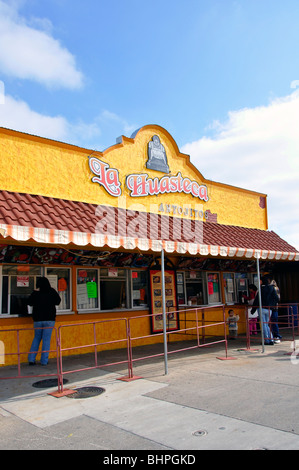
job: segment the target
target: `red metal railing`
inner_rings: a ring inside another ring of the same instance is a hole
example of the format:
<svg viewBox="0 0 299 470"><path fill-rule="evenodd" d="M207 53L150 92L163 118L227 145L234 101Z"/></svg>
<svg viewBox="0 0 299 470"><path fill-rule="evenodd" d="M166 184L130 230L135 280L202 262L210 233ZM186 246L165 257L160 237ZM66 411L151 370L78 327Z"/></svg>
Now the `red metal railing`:
<svg viewBox="0 0 299 470"><path fill-rule="evenodd" d="M65 375L77 372L100 368L127 363L129 376L131 373L131 355L129 343L129 330L127 318L121 318L119 319L112 319L89 322L85 322L70 324L60 325L59 330L59 361L61 378ZM94 366L83 367L64 371L63 368L63 353L73 350L89 349L94 348ZM93 342L77 346L73 344L68 347L62 347L63 337L62 332L69 327L74 329L80 326L85 326L91 325L93 329ZM99 346L115 345L117 343L126 343L127 358L124 360L107 363L100 365L98 361ZM105 325L109 323L115 323L117 322L123 324L123 328L125 333L124 337L108 341L98 341L97 334L97 327Z"/></svg>
<svg viewBox="0 0 299 470"><path fill-rule="evenodd" d="M55 334L55 349L47 351L43 350L40 352L56 352L57 366L57 373L30 374L22 373L22 368L24 371L24 367L29 367L21 362L21 355L28 355L30 351L22 351L20 344L20 336L26 331L32 331L32 337L34 334L34 328L32 327L28 328L6 329L0 330L0 339L2 334L10 332L16 335L16 351L8 353L4 352L4 356L17 356L17 374L9 376L1 376L0 380L9 379L25 378L38 377L57 377L58 385L58 390L62 390L62 382L60 373L59 368L59 345L57 327L51 328L53 330L52 335ZM41 329L48 329L49 327L45 328L38 328Z"/></svg>
<svg viewBox="0 0 299 470"><path fill-rule="evenodd" d="M224 343L226 357L227 355L227 343L225 319L225 311L224 304L216 307L195 307L188 309L180 310L172 313L180 315L184 314L192 316L190 320L185 321L185 325L189 322L195 322L194 326L187 327L176 330L166 331L167 340L169 341L172 336L186 334L193 332L192 336L195 336L197 340L197 344L192 346L170 350L172 351L167 350L167 354L172 354L193 349L210 346L215 344ZM207 342L205 341L207 328L222 326L223 328L223 339ZM223 317L221 321L211 321L205 320L204 316L205 310L212 309L221 309ZM133 370L133 362L140 361L146 359L162 356L165 354L164 352L160 353L144 356L133 359L133 356L131 357L132 365ZM153 337L153 335L143 335L141 336L130 337L131 353L133 350L133 341L145 340ZM132 328L131 325L136 320L147 317L150 319L154 314L145 315L129 318L130 332ZM161 332L154 335L156 336L161 336L165 333ZM199 317L200 311L202 315L200 319ZM200 343L200 337L202 337L202 343ZM201 320L202 324L198 324Z"/></svg>
<svg viewBox="0 0 299 470"><path fill-rule="evenodd" d="M127 364L128 375L121 380L134 380L133 364L139 361L165 355L165 351L161 353L145 355L133 358L133 349L136 342L143 344L147 341L152 345L153 337L162 336L164 332L144 335L134 334L134 323L140 321L141 318L150 320L153 314L127 318L109 319L90 322L83 322L60 325L57 331L56 327L52 330L55 334L56 348L49 352L56 352L57 372L33 375L22 374L21 356L30 352L22 351L20 347L20 335L24 332L30 330L34 332L34 328L0 330L0 339L2 333L13 332L17 335L17 351L6 355L17 355L17 361L18 373L14 376L0 377L0 379L58 376L58 390L51 395L62 396L69 392L63 388L63 377L68 374L122 364ZM177 335L188 335L196 339L196 344L186 347L171 350L166 352L167 355L202 347L223 343L225 348L225 357L228 358L225 305L209 307L195 307L174 312L180 315L185 315L184 327L177 330L166 331L166 337L169 345L171 338ZM94 365L90 366L64 370L64 353L69 353L76 350L82 351L84 349L94 349ZM104 350L117 344L119 349L125 349L127 358L113 362L99 363L98 354L102 354ZM298 312L298 304L286 304L278 306L287 308L286 320L283 324L281 314L279 318L279 323L292 331L295 349L295 333L299 333L298 320L296 330L295 326L293 307L297 306ZM67 340L64 335L65 330L71 328L73 338L76 328L90 327L93 332L86 335L87 341L82 341L82 331L80 337L81 344L74 344L74 342L68 346L64 344ZM103 339L105 326L119 322L117 331L121 332L120 337L108 340ZM222 316L221 320L206 320L205 313L210 309L222 311ZM243 306L246 310L245 318L246 326L246 338L247 349L250 349L252 339L249 334L248 319L248 306ZM217 325L223 332L219 339L207 333L209 328L215 328ZM211 341L207 341L207 336L211 336Z"/></svg>
<svg viewBox="0 0 299 470"><path fill-rule="evenodd" d="M61 377L67 374L94 369L107 367L112 365L127 364L128 371L128 375L119 379L127 381L134 380L136 377L133 372L133 364L134 362L164 355L166 353L150 354L133 359L133 343L137 341L148 339L152 341L153 334L133 336L132 331L132 323L138 320L152 317L153 314L134 317L87 322L63 325L59 326L59 351L60 371ZM168 355L173 353L215 344L224 343L225 347L225 353L227 358L227 341L226 336L225 313L224 305L216 307L222 310L222 321L212 322L205 321L205 324L199 325L198 312L204 310L211 308L215 309L215 307L200 307L187 310L185 312L193 312L195 324L194 326L172 331L167 331L167 336L185 333L189 331L194 331L194 335L197 339L197 345L186 348L182 348L167 352ZM63 368L63 353L71 350L94 347L95 361L93 366L77 368L65 371ZM62 331L66 328L75 328L84 325L93 325L93 332L94 342L77 346L73 344L68 347L62 347L63 338L62 337ZM108 346L117 343L126 343L127 356L126 360L112 362L99 364L97 356L99 352L98 346ZM125 328L126 336L110 341L97 341L96 327L100 325L104 325L109 322L124 322ZM223 339L207 342L200 344L200 330L204 330L216 326L223 326ZM61 385L62 390L54 396L59 396L64 394L63 387L63 379ZM163 333L156 333L155 337L163 335ZM181 311L171 313L183 313Z"/></svg>
<svg viewBox="0 0 299 470"><path fill-rule="evenodd" d="M279 304L277 307L279 312L277 321L272 321L270 312L273 310L273 307L266 307L269 311L269 322L267 322L270 328L271 332L274 324L278 324L279 331L285 331L287 330L292 337L294 345L294 351L295 349L295 340L296 334L299 334L298 312L298 308L299 304L294 303L290 304ZM248 311L253 307L247 304L245 313L246 329L246 346L249 351L251 348L251 344L258 340L260 341L260 333L254 336L250 334L249 320L249 316ZM260 324L259 316L257 319L258 324ZM265 338L266 341L270 338ZM259 326L262 328L263 324ZM257 313L259 308L257 307ZM296 313L294 312L296 309ZM281 312L284 311L285 313Z"/></svg>

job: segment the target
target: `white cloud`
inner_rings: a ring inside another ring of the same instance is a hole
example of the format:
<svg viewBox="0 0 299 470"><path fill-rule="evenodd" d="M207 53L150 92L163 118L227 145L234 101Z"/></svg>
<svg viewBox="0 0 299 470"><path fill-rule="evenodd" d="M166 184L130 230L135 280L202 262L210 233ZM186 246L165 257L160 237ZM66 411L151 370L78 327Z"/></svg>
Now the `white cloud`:
<svg viewBox="0 0 299 470"><path fill-rule="evenodd" d="M8 95L5 95L5 100L4 104L0 106L0 126L36 135L41 135L48 138L54 138L58 140L65 138L67 134L67 121L62 117L58 116L54 117L46 116L32 110L25 101L16 100Z"/></svg>
<svg viewBox="0 0 299 470"><path fill-rule="evenodd" d="M181 150L190 156L193 163L202 173L206 178L268 194L268 213L269 229L274 231L292 245L299 249L299 192L298 188L299 176L299 134L298 130L299 112L299 93L296 91L286 97L275 99L266 106L230 112L225 123L215 122L212 127L213 137L204 137L194 142L184 145Z"/></svg>
<svg viewBox="0 0 299 470"><path fill-rule="evenodd" d="M83 145L81 135L85 136L86 140L97 137L101 134L100 130L96 122L89 123L85 123L81 121L74 123L68 122L66 118L62 116L53 116L43 115L31 109L26 102L15 99L8 95L5 95L4 104L0 105L0 126L22 132L70 143L76 145ZM81 139L80 143L78 139Z"/></svg>
<svg viewBox="0 0 299 470"><path fill-rule="evenodd" d="M64 142L83 147L100 151L105 150L101 141L103 135L111 134L111 140L109 146L115 144L115 137L122 134L127 135L127 131L135 130L136 126L129 125L126 120L109 111L104 111L90 122L85 122L81 119L71 122L67 120L64 116L59 115L53 116L41 114L33 110L25 101L16 99L9 95L3 94L3 101L0 99L0 126L6 128L30 134ZM1 99L1 80L0 82L0 97Z"/></svg>
<svg viewBox="0 0 299 470"><path fill-rule="evenodd" d="M100 122L101 121L107 123L111 122L109 123L115 124L120 126L124 133L124 135L130 135L135 131L137 126L129 124L126 120L114 113L107 110L104 110L98 118Z"/></svg>
<svg viewBox="0 0 299 470"><path fill-rule="evenodd" d="M49 87L64 87L72 89L80 88L83 83L83 74L77 69L74 56L55 39L51 35L49 21L42 19L34 19L33 23L40 26L44 25L45 30L37 29L33 27L23 18L18 15L17 8L17 4L13 2L9 4L0 0L0 70L6 74L17 78L33 80Z"/></svg>

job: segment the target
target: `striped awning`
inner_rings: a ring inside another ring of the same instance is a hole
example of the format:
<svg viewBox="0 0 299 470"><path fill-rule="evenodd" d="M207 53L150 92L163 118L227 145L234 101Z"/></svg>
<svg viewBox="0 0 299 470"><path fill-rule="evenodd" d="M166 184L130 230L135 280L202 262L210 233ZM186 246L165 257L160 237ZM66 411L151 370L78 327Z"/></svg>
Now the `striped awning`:
<svg viewBox="0 0 299 470"><path fill-rule="evenodd" d="M20 242L28 242L32 241L41 244L60 246L67 245L75 245L79 247L91 246L97 248L104 248L132 250L138 249L142 252L160 252L163 250L168 253L173 253L205 256L238 258L253 259L298 261L299 259L299 253L295 251L291 251L251 248L232 246L218 245L165 240L159 240L146 238L128 237L83 232L44 228L5 224L0 224L0 232L2 239L10 239Z"/></svg>
<svg viewBox="0 0 299 470"><path fill-rule="evenodd" d="M272 231L220 224L214 221L190 220L131 210L76 201L72 201L42 196L5 191L0 191L0 240L14 240L19 243L31 242L53 246L65 246L70 245L89 248L93 247L97 249L108 247L112 249L139 250L143 252L162 252L184 254L189 255L253 259L299 261L299 253L295 248Z"/></svg>

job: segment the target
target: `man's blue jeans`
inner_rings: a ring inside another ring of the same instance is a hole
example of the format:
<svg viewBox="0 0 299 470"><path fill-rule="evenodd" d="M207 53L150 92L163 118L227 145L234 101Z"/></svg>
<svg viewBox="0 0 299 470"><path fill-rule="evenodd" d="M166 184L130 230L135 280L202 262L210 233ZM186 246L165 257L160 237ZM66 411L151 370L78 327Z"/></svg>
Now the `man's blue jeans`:
<svg viewBox="0 0 299 470"><path fill-rule="evenodd" d="M28 356L28 362L35 363L36 356L38 352L41 341L42 342L41 365L47 365L48 361L50 346L52 332L55 325L55 321L40 321L38 322L34 322L35 335L31 347L30 352Z"/></svg>
<svg viewBox="0 0 299 470"><path fill-rule="evenodd" d="M271 327L274 338L278 338L281 339L282 337L279 332L278 321L278 311L279 310L275 309L272 311L271 320Z"/></svg>
<svg viewBox="0 0 299 470"><path fill-rule="evenodd" d="M264 337L265 344L270 344L268 343L273 342L273 338L269 325L270 318L271 314L271 310L264 308L261 309L262 313L262 319L263 323L262 325Z"/></svg>

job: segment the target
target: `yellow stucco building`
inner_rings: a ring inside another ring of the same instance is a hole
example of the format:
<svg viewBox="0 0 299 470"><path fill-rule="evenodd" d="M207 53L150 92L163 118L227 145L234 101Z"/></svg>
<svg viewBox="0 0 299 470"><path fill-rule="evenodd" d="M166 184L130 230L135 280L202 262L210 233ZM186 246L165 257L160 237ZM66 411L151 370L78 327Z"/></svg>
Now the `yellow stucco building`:
<svg viewBox="0 0 299 470"><path fill-rule="evenodd" d="M38 277L46 276L63 299L57 311L56 325L78 324L77 328L64 328L64 346L69 347L92 343L89 321L118 319L101 329L101 343L110 342L125 336L125 319L135 317L134 334L141 337L147 335L147 340L137 340L136 345L162 340L155 333L161 331L162 294L159 273L162 248L166 257L166 304L170 330L179 330L186 309L206 306L210 307L207 314L210 321L219 317L217 307L223 304L227 310L232 305L244 316L244 303L250 283L258 284L255 261L259 257L264 272L278 272L285 263L297 263L299 256L295 249L273 232L268 231L267 198L264 194L207 180L191 162L189 156L181 153L173 137L162 126L146 125L129 137L123 136L103 153L7 129L0 128L0 293L0 330L7 355L15 351L17 330L21 329L20 348L24 362L32 339L32 321L27 309L26 298L35 287ZM106 344L103 348L122 347L122 342ZM7 356L6 363L15 363L16 356ZM285 289L284 297L294 295ZM223 334L216 327L212 334ZM77 352L70 349L67 354Z"/></svg>

